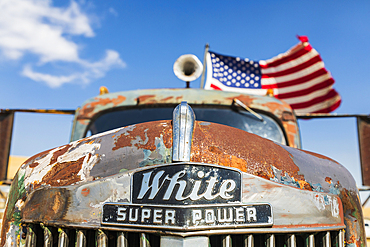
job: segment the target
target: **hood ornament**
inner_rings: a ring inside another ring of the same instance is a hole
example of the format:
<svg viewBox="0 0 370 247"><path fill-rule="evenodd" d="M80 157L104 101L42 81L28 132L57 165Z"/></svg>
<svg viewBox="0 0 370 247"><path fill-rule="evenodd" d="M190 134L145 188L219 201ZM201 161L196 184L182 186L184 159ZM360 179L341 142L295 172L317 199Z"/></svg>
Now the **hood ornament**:
<svg viewBox="0 0 370 247"><path fill-rule="evenodd" d="M186 103L188 102L183 101L174 109L173 114L173 146L172 155L173 153L172 160L174 162L182 162L190 161L191 146L195 120L195 115L191 107Z"/></svg>

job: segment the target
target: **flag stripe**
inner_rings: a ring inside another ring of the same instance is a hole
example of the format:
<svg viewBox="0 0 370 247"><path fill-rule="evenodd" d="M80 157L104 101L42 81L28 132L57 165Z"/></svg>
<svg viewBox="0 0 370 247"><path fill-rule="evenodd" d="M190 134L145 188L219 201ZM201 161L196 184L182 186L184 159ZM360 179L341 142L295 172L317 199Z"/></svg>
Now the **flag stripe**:
<svg viewBox="0 0 370 247"><path fill-rule="evenodd" d="M221 88L213 84L209 85L212 86L210 87L216 90L221 90Z"/></svg>
<svg viewBox="0 0 370 247"><path fill-rule="evenodd" d="M329 113L335 110L339 107L341 103L341 99L339 95L335 98L336 102L331 104L332 105L328 104L329 105L330 105L329 107L325 108L322 109L314 112L312 113Z"/></svg>
<svg viewBox="0 0 370 247"><path fill-rule="evenodd" d="M276 77L274 77L279 88L280 87L283 85L280 85L281 83L295 80L300 79L307 75L310 75L314 73L319 70L324 68L324 65L322 61L320 62L318 62L302 70L294 73L282 76ZM269 78L268 76L264 75L262 75L262 79L265 78Z"/></svg>
<svg viewBox="0 0 370 247"><path fill-rule="evenodd" d="M293 109L307 108L316 104L324 101L328 99L333 98L338 95L336 91L333 89L330 90L330 91L323 95L320 95L321 94L322 90L314 93L321 96L319 96L307 101L306 100L299 103L289 103L288 100L284 100L289 104L290 104Z"/></svg>
<svg viewBox="0 0 370 247"><path fill-rule="evenodd" d="M315 85L323 82L329 79L333 79L332 78L329 73L326 73L322 75L315 78L304 83L299 84L290 86L288 87L278 88L274 89L274 92L276 92L276 94L283 94L292 92L296 91L300 91L308 88Z"/></svg>
<svg viewBox="0 0 370 247"><path fill-rule="evenodd" d="M287 93L281 93L275 94L276 97L280 99L285 99L294 97L299 96L303 96L313 91L320 90L328 87L334 84L335 81L331 78L327 80L313 86L302 90L298 90Z"/></svg>
<svg viewBox="0 0 370 247"><path fill-rule="evenodd" d="M297 58L302 56L307 53L311 51L312 47L310 46L306 46L305 48L302 44L298 44L297 46L292 49L298 48L299 50L291 54L288 54L292 52L287 51L289 52L282 54L280 54L274 58L267 60L261 60L260 62L261 68L268 68L275 67L288 62L296 59Z"/></svg>
<svg viewBox="0 0 370 247"><path fill-rule="evenodd" d="M287 103L291 105L295 105L296 109L301 108L308 107L316 103L314 102L310 102L317 98L321 97L328 94L329 90L325 89L322 90L320 90L312 92L310 94L302 96L298 96L291 98L287 98L283 100L287 102ZM306 103L307 105L299 107L299 105L297 105L302 103Z"/></svg>
<svg viewBox="0 0 370 247"><path fill-rule="evenodd" d="M300 71L317 63L322 61L319 55L317 55L309 60L296 66L292 67L288 69L282 70L278 72L272 73L266 73L266 72L263 68L262 70L263 76L266 77L278 77L283 76L294 73Z"/></svg>
<svg viewBox="0 0 370 247"><path fill-rule="evenodd" d="M272 88L282 88L291 86L301 84L314 79L319 76L324 75L328 73L325 68L322 68L312 73L305 76L300 77L296 77L298 78L292 80L286 81L284 79L274 78L275 84L266 85L264 78L262 78L262 88L267 88L265 89ZM303 74L305 73L300 73Z"/></svg>
<svg viewBox="0 0 370 247"><path fill-rule="evenodd" d="M269 73L273 73L285 70L291 68L307 61L320 54L314 49L311 49L310 52L307 53L303 55L302 56L288 62L282 64L278 66L267 68L262 68L263 73L267 74ZM262 63L262 61L259 62Z"/></svg>
<svg viewBox="0 0 370 247"><path fill-rule="evenodd" d="M339 95L337 95L337 96L320 103L317 104L306 108L296 109L294 109L296 113L327 113L333 111L337 108L338 108L341 102L341 99Z"/></svg>

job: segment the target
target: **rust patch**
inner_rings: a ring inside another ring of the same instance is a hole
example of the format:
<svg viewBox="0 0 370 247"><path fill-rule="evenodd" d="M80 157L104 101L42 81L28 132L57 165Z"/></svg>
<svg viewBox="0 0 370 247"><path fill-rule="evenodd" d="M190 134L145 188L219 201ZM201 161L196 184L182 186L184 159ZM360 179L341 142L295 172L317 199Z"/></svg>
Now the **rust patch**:
<svg viewBox="0 0 370 247"><path fill-rule="evenodd" d="M82 188L81 194L86 197L90 192L90 189L88 188L84 188L83 190Z"/></svg>
<svg viewBox="0 0 370 247"><path fill-rule="evenodd" d="M296 182L300 183L299 184L301 189L303 189L307 190L312 191L312 187L311 186L308 182L301 180L300 180Z"/></svg>
<svg viewBox="0 0 370 247"><path fill-rule="evenodd" d="M164 98L159 101L163 102L173 99L173 96L169 96L169 97Z"/></svg>
<svg viewBox="0 0 370 247"><path fill-rule="evenodd" d="M58 189L58 190L51 188L46 188L46 189L35 191L29 199L28 203L34 206L30 207L24 207L23 212L22 218L29 219L36 221L40 221L57 220L63 218L68 206L68 201L69 195L66 189Z"/></svg>
<svg viewBox="0 0 370 247"><path fill-rule="evenodd" d="M118 105L125 101L126 99L127 98L121 95L120 95L117 97L112 99L112 102L114 106Z"/></svg>
<svg viewBox="0 0 370 247"><path fill-rule="evenodd" d="M250 106L253 102L256 99L252 96L246 95L241 94L241 95L233 97L227 98L224 99L229 100L232 102L235 98L241 101L248 106Z"/></svg>
<svg viewBox="0 0 370 247"><path fill-rule="evenodd" d="M125 147L130 147L135 146L139 149L144 149L152 151L156 150L155 141L155 137L159 138L162 134L163 141L166 148L172 148L172 126L170 120L166 120L164 121L158 121L143 123L135 125L135 127L132 131L126 132L118 136L115 142L115 145L112 150L116 150Z"/></svg>
<svg viewBox="0 0 370 247"><path fill-rule="evenodd" d="M113 104L113 106L119 105L120 104L127 99L125 97L121 95L120 95L115 98L95 98L96 101L88 103L81 108L79 112L78 117L77 119L81 119L90 118L93 114L97 106L104 106L108 104Z"/></svg>
<svg viewBox="0 0 370 247"><path fill-rule="evenodd" d="M255 175L263 178L268 179L270 178L268 174L266 172L262 171L257 171L253 174Z"/></svg>
<svg viewBox="0 0 370 247"><path fill-rule="evenodd" d="M88 125L89 121L85 119L77 119L78 123L82 125Z"/></svg>
<svg viewBox="0 0 370 247"><path fill-rule="evenodd" d="M347 189L343 188L340 193L340 197L343 207L343 212L345 216L344 219L346 226L346 239L347 243L354 243L357 247L361 242L362 236L365 236L364 230L362 226L363 226L363 218L362 214L361 205L359 201L358 195L347 190Z"/></svg>
<svg viewBox="0 0 370 247"><path fill-rule="evenodd" d="M183 98L183 96L177 96L176 99L176 101L182 100Z"/></svg>
<svg viewBox="0 0 370 247"><path fill-rule="evenodd" d="M219 154L223 152L218 148L214 146L210 146L209 149L209 151L215 153Z"/></svg>
<svg viewBox="0 0 370 247"><path fill-rule="evenodd" d="M40 184L39 185L36 181L33 187L37 188L44 184L52 186L60 186L69 185L74 183L80 181L80 177L78 173L81 169L83 162L86 156L82 157L76 161L72 161L68 162L58 163L55 165L53 167L43 178Z"/></svg>
<svg viewBox="0 0 370 247"><path fill-rule="evenodd" d="M332 183L332 179L328 177L327 178L326 176L325 181L330 184Z"/></svg>
<svg viewBox="0 0 370 247"><path fill-rule="evenodd" d="M157 95L142 95L137 98L136 97L136 101L139 103L137 104L142 104L149 99L153 98Z"/></svg>
<svg viewBox="0 0 370 247"><path fill-rule="evenodd" d="M278 116L279 116L280 119L282 119L282 113L284 109L285 111L285 108L282 103L272 102L268 102L264 104L261 104L261 106L267 107L271 112L272 113Z"/></svg>
<svg viewBox="0 0 370 247"><path fill-rule="evenodd" d="M237 168L244 172L268 179L273 178L274 174L271 166L273 166L282 171L283 174L287 173L290 176L303 181L305 180L303 175L298 174L299 169L292 159L290 153L278 145L270 141L253 134L235 128L213 123L206 125L202 125L202 122L196 122L193 136L191 162L200 162L217 164ZM302 187L308 190L308 187Z"/></svg>
<svg viewBox="0 0 370 247"><path fill-rule="evenodd" d="M50 164L52 164L56 162L57 162L58 157L66 153L71 146L69 143L67 146L66 144L63 148L58 150L54 152L52 157L50 161Z"/></svg>
<svg viewBox="0 0 370 247"><path fill-rule="evenodd" d="M271 183L268 183L261 185L261 187L268 191L269 190L273 189L277 187L278 187L280 186Z"/></svg>
<svg viewBox="0 0 370 247"><path fill-rule="evenodd" d="M40 164L38 162L34 162L28 165L29 168L34 168L38 166Z"/></svg>
<svg viewBox="0 0 370 247"><path fill-rule="evenodd" d="M296 144L295 139L298 134L298 129L295 123L296 122L283 122L283 126L287 134L289 145L289 146L297 148Z"/></svg>
<svg viewBox="0 0 370 247"><path fill-rule="evenodd" d="M57 213L59 208L60 208L61 200L60 201L60 196L56 196L54 202L53 206L52 204L52 210L55 212L53 213Z"/></svg>
<svg viewBox="0 0 370 247"><path fill-rule="evenodd" d="M306 153L322 159L325 159L333 162L339 164L338 162L326 156L312 152L305 150L300 150Z"/></svg>

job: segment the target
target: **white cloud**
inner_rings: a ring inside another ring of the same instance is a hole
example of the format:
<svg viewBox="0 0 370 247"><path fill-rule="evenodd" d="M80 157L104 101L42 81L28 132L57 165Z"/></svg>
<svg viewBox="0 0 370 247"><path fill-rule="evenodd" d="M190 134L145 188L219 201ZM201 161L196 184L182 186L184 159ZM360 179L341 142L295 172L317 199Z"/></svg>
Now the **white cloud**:
<svg viewBox="0 0 370 247"><path fill-rule="evenodd" d="M83 72L77 72L67 76L58 76L42 73L36 72L33 70L31 65L27 64L21 74L35 81L42 82L46 83L49 87L55 88L60 86L66 83L71 83L77 81L84 84L87 84L93 80L99 78L104 77L107 71L114 67L126 67L125 63L119 58L119 54L115 51L111 50L107 50L105 58L95 63L81 62L85 68Z"/></svg>
<svg viewBox="0 0 370 247"><path fill-rule="evenodd" d="M117 52L111 50L107 50L105 58L97 62L89 62L79 57L79 45L72 41L71 37L78 36L92 37L95 35L89 21L88 16L81 11L79 5L73 0L67 8L53 7L51 1L45 0L0 0L0 50L6 59L15 60L20 60L26 54L31 54L36 56L39 61L37 66L42 66L53 61L55 63L62 62L75 63L80 70L68 75L53 75L36 72L32 69L32 64L26 65L21 74L35 81L41 81L52 87L57 87L66 83L77 82L88 83L93 80L104 76L107 71L114 67L124 67L124 63L120 58Z"/></svg>

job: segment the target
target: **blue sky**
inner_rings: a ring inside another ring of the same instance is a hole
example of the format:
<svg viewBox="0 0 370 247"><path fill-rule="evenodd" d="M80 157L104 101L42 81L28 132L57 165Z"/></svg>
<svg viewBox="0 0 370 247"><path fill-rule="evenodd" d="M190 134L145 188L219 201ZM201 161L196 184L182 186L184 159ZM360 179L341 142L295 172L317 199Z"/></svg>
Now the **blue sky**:
<svg viewBox="0 0 370 247"><path fill-rule="evenodd" d="M41 108L76 109L85 100L98 94L100 86L105 85L112 92L149 88L174 88L185 86L172 72L173 63L180 55L189 53L197 55L202 61L205 43L209 43L212 50L219 53L258 60L270 58L287 50L298 42L295 35L307 35L312 46L321 54L326 66L337 82L333 85L342 97L342 104L335 112L369 114L370 90L367 74L370 68L370 31L369 26L370 1L347 2L349 1L90 1L0 0L0 108ZM300 121L303 148L326 155L340 162L350 170L360 186L361 180L355 119L331 119ZM29 114L16 114L11 154L29 156L39 152L68 142L72 123L72 116ZM199 78L190 85L199 88Z"/></svg>

